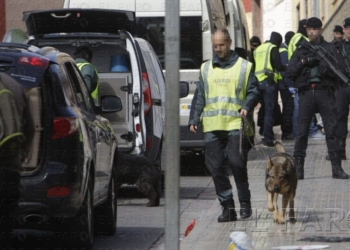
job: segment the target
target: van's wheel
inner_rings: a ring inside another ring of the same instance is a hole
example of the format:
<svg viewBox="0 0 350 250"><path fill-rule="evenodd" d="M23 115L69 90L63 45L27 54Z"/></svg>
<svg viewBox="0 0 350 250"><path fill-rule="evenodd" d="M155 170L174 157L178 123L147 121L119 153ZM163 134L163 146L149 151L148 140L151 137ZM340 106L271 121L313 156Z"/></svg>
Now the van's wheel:
<svg viewBox="0 0 350 250"><path fill-rule="evenodd" d="M62 237L59 240L64 247L72 247L81 249L88 250L92 249L93 243L94 220L93 197L93 191L92 182L90 176L88 183L88 187L83 201L79 211L73 218L65 219L61 226Z"/></svg>
<svg viewBox="0 0 350 250"><path fill-rule="evenodd" d="M116 231L117 227L117 177L115 169L115 165L113 168L111 177L109 185L108 196L107 200L95 210L95 230L96 234L101 235L114 235Z"/></svg>

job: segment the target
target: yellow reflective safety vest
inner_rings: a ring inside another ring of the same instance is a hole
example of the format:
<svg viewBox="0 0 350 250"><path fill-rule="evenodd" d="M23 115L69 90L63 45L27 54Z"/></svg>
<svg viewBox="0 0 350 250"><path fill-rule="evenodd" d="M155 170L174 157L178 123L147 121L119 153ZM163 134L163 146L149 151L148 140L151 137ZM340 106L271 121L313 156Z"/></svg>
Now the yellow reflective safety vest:
<svg viewBox="0 0 350 250"><path fill-rule="evenodd" d="M201 75L204 83L205 101L205 106L203 110L202 117L203 132L240 130L241 124L241 118L238 110L241 109L242 105L246 98L246 92L249 75L252 67L252 64L246 60L239 57L236 63L232 67L225 69L219 68L217 67L213 68L212 59L202 64L201 69Z"/></svg>
<svg viewBox="0 0 350 250"><path fill-rule="evenodd" d="M255 75L260 83L261 82L265 80L266 80L268 76L267 77L266 72L270 72L270 73L274 74L274 80L277 84L278 72L274 71L274 70L271 64L271 49L277 46L269 42L266 42L258 47L254 52L255 68Z"/></svg>
<svg viewBox="0 0 350 250"><path fill-rule="evenodd" d="M97 80L96 88L92 91L91 95L96 106L97 104L98 106L98 96L99 98L98 92L99 84L99 80ZM77 65L80 71L81 71L84 66L87 65L91 65L94 69L97 76L98 76L98 74L97 70L93 64L86 62L84 63L77 63Z"/></svg>
<svg viewBox="0 0 350 250"><path fill-rule="evenodd" d="M295 34L294 34L289 43L288 48L288 60L290 60L293 54L297 47L297 44L302 37L308 41L309 41L309 39L301 34L302 33L297 33Z"/></svg>
<svg viewBox="0 0 350 250"><path fill-rule="evenodd" d="M279 53L286 52L287 52L289 51L285 48L279 48ZM278 77L277 80L279 81L283 79L282 75L279 71L278 73Z"/></svg>

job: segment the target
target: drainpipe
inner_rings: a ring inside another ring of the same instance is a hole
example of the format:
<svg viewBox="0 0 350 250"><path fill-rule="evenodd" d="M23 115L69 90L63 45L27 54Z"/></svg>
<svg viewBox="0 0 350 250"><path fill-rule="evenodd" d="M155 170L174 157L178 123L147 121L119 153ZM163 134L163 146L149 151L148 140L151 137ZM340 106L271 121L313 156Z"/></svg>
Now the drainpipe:
<svg viewBox="0 0 350 250"><path fill-rule="evenodd" d="M313 15L314 17L318 17L320 16L319 9L319 1L317 0L312 1L314 2L313 5Z"/></svg>

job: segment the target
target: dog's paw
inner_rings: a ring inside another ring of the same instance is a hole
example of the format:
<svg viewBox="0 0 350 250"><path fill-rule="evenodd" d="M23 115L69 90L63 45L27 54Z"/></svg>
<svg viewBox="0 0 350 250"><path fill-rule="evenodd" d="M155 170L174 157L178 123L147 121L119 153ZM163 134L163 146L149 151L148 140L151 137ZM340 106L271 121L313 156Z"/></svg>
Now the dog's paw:
<svg viewBox="0 0 350 250"><path fill-rule="evenodd" d="M275 208L272 203L271 205L269 204L268 204L268 209L271 213L272 212L276 209Z"/></svg>
<svg viewBox="0 0 350 250"><path fill-rule="evenodd" d="M278 224L279 216L279 215L277 211L274 211L274 222L277 222Z"/></svg>
<svg viewBox="0 0 350 250"><path fill-rule="evenodd" d="M289 213L289 221L291 222L295 222L296 220L295 214L294 210L291 210Z"/></svg>
<svg viewBox="0 0 350 250"><path fill-rule="evenodd" d="M279 216L278 219L277 223L280 224L285 224L285 218L281 216Z"/></svg>

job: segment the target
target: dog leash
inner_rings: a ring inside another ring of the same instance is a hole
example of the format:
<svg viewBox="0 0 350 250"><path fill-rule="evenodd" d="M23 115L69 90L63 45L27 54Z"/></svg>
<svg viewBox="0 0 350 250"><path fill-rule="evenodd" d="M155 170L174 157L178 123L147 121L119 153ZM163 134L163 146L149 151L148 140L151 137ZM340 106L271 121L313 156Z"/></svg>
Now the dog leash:
<svg viewBox="0 0 350 250"><path fill-rule="evenodd" d="M243 158L243 154L244 140L244 136L245 138L244 131L247 123L247 129L253 134L253 138L257 140L258 140L255 135L254 131L250 125L248 118L245 116L241 118L240 138L239 148L239 152L241 156L242 160ZM259 147L258 149L250 139L250 137L246 137L251 146L257 151L264 155L266 159L269 158L268 155Z"/></svg>

